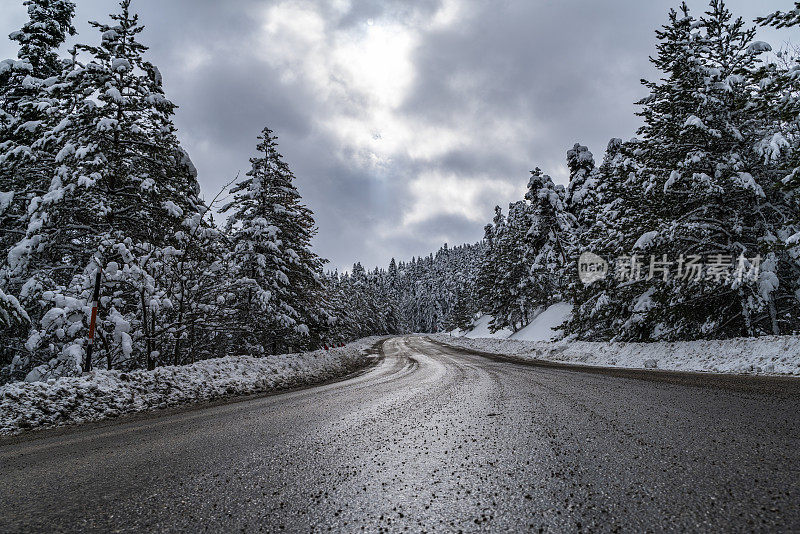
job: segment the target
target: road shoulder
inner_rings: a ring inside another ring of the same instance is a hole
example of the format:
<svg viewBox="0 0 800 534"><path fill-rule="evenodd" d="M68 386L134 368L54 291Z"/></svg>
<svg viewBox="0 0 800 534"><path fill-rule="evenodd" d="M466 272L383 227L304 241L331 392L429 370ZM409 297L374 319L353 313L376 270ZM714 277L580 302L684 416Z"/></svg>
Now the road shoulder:
<svg viewBox="0 0 800 534"><path fill-rule="evenodd" d="M239 403L301 391L324 386L353 379L370 372L384 359L383 344L392 336L387 336L376 341L366 352L372 356L364 366L346 374L316 382L246 394L233 394L220 396L213 399L204 399L161 408L124 413L117 416L92 421L74 422L57 426L36 427L14 435L0 435L0 447L38 440L61 437L81 432L131 424L199 411L221 406Z"/></svg>
<svg viewBox="0 0 800 534"><path fill-rule="evenodd" d="M427 337L431 342L457 352L463 352L484 357L491 360L533 367L555 369L617 377L689 386L718 388L736 391L760 393L788 397L800 397L800 377L782 376L745 375L741 374L630 368L599 366L557 362L539 359L531 359L508 355L492 353L454 345Z"/></svg>

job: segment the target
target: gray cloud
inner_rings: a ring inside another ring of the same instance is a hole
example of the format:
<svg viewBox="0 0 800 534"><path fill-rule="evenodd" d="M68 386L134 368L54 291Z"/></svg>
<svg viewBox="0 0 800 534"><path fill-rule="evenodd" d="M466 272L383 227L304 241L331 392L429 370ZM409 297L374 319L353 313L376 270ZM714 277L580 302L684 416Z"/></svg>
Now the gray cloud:
<svg viewBox="0 0 800 534"><path fill-rule="evenodd" d="M199 170L202 188L209 198L238 171L246 172L260 129L267 124L278 134L281 148L321 229L315 242L318 252L331 260L331 267L346 268L357 260L368 266L434 251L444 240L451 244L479 240L496 204L504 205L522 196L530 168L539 166L562 182L567 178L563 154L576 140L588 145L599 161L610 136L632 137L638 125L633 103L644 94L638 79L655 75L647 59L655 50L654 30L666 20L667 10L678 2L505 1L501 2L396 1L248 0L221 2L210 0L134 0L133 6L147 27L141 38L150 48L149 59L161 68L168 96L180 106L175 117L180 136ZM85 22L90 19L106 20L112 4L106 0L77 0L77 24L82 42L95 42L98 38ZM729 7L746 19L789 6L786 1L770 1L759 6L745 0L735 0ZM9 33L25 22L22 2L0 13L0 32ZM759 37L779 46L791 33L763 29ZM1 57L15 56L13 42L0 42ZM276 17L269 18L269 10L290 6ZM699 12L706 4L692 1L691 7ZM387 32L370 34L377 26Z"/></svg>

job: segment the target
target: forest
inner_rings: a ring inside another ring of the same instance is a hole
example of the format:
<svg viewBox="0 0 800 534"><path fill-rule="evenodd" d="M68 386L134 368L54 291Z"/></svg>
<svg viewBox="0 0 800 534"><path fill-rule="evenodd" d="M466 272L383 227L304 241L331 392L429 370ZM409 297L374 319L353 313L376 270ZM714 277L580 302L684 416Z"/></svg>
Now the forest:
<svg viewBox="0 0 800 534"><path fill-rule="evenodd" d="M565 153L570 178L564 187L536 166L527 178L527 194L504 211L498 206L481 243L442 247L435 253L368 269L356 262L349 272L330 271L311 247L317 227L311 210L304 204L289 163L280 154L277 134L267 127L254 134L249 169L212 198L201 195L197 172L173 123L175 104L167 97L158 68L147 60L147 46L138 40L143 27L128 0L105 22L91 22L96 34L62 53L63 44L76 34L72 0L26 0L29 20L9 37L18 44L18 56L0 64L0 383L24 379L35 367L43 378L78 374L86 367L95 281L101 273L92 366L123 370L185 364L216 356L281 354L331 346L371 335L466 329L479 314L492 315L492 328L520 329L553 302L571 302L574 313L564 326L567 335L586 340L645 341L711 339L796 333L800 327L800 134L800 67L791 45L778 50L755 38L756 26L734 16L720 0L712 0L704 13L695 17L684 4L669 12L651 59L661 77L642 82L648 94L635 105L642 124L634 139L611 139L601 161L578 142ZM589 253L614 265L608 276L588 284L580 280L578 264ZM800 2L791 11L766 15L754 23L782 28L800 25Z"/></svg>

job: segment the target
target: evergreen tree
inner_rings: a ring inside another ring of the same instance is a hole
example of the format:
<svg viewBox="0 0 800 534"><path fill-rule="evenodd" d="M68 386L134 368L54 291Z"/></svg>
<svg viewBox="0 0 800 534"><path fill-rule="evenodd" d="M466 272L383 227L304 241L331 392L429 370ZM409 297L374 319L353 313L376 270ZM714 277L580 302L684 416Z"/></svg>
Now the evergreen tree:
<svg viewBox="0 0 800 534"><path fill-rule="evenodd" d="M528 297L527 309L543 308L564 298L563 291L565 284L565 268L572 263L570 256L573 243L574 218L565 210L565 190L563 186L556 186L550 177L537 168L531 174L525 197L531 204L528 214L528 229L524 239L522 262L528 269L527 276L522 279L520 292Z"/></svg>
<svg viewBox="0 0 800 534"><path fill-rule="evenodd" d="M753 76L759 65L758 55L767 49L761 45L754 46L754 28L746 28L741 18L734 19L721 0L713 0L705 16L695 22L684 5L680 17L673 10L669 25L657 34L662 41L654 64L667 75L666 81L645 83L652 95L642 102L645 124L640 131L644 141L639 156L646 169L641 181L645 196L652 195L652 219L632 247L660 259L665 256L679 262L689 256L699 256L710 265L701 276L685 275L651 280L641 286L641 294L633 304L633 312L623 329L633 338L663 338L682 339L780 333L778 310L779 266L770 244L775 241L774 222L784 216L769 202L772 186L763 176L754 149L757 132L753 130L749 102L759 83ZM759 278L733 276L737 258L749 258L762 256ZM790 295L795 288L785 287Z"/></svg>
<svg viewBox="0 0 800 534"><path fill-rule="evenodd" d="M473 321L475 317L474 307L475 305L468 292L462 290L457 293L455 303L452 314L450 326L458 329L462 331L468 331L473 325Z"/></svg>
<svg viewBox="0 0 800 534"><path fill-rule="evenodd" d="M39 139L44 130L55 125L60 119L55 99L49 94L62 68L56 49L75 31L71 21L75 8L72 2L65 0L30 0L25 2L28 12L28 20L19 31L14 32L8 37L19 44L18 58L0 61L0 290L4 295L5 313L18 326L0 331L0 364L24 360L18 354L23 351L24 335L20 321L27 323L28 315L13 295L18 291L8 273L8 254L13 245L24 235L28 216L27 209L30 199L44 192L53 168L53 156Z"/></svg>
<svg viewBox="0 0 800 534"><path fill-rule="evenodd" d="M142 57L147 48L136 40L142 29L137 15L131 14L128 0L122 1L120 12L111 16L113 24L90 23L102 34L100 46L78 46L90 55L89 63L71 62L56 87L66 96L59 101L66 111L63 120L43 134L45 146L55 153L53 172L46 192L29 200L26 234L9 252L9 271L36 326L26 344L27 350L43 360L55 359L54 366L65 372L78 367L82 359L94 273L103 267L106 286L101 304L103 320L98 323L99 348L109 365L135 366L142 359L152 369L160 352L158 309L170 305L169 297L155 276L158 264L179 251L182 222L201 209L195 171L185 152L179 146L171 119L175 106L165 98L159 71ZM54 369L40 369L39 373L50 373Z"/></svg>
<svg viewBox="0 0 800 534"><path fill-rule="evenodd" d="M619 258L629 256L632 245L631 236L638 236L649 220L645 203L647 199L641 195L637 180L643 166L634 159L641 143L636 139L626 142L613 138L609 143L601 167L591 171L591 178L584 181L584 177L577 166L569 165L573 175L583 184L577 188L571 181L569 189L571 194L567 201L577 224L574 259L585 253L594 254L613 263ZM635 286L616 276L621 272L610 273L605 277L587 286L579 280L578 273L574 270L566 273L567 293L575 305L564 330L569 334L577 334L581 339L596 340L616 339L630 313L629 302L637 296ZM574 160L568 152L568 164Z"/></svg>
<svg viewBox="0 0 800 534"><path fill-rule="evenodd" d="M644 82L652 94L640 102L645 125L641 128L642 142L612 143L595 185L587 189L577 179L574 191L586 191L590 204L582 200L573 206L582 229L579 250L597 253L616 261L617 279L607 279L576 291L576 307L568 330L587 338L644 340L657 339L688 339L783 332L793 329L794 260L774 247L777 236L788 233L780 222L791 218L792 208L778 191L756 149L763 129L751 103L759 87L759 55L770 47L753 40L754 30L745 28L741 19L734 19L721 1L713 0L705 16L696 21L683 4L680 12L670 11L670 22L656 33L660 40L654 63L665 75L659 82ZM762 259L757 278L751 258Z"/></svg>
<svg viewBox="0 0 800 534"><path fill-rule="evenodd" d="M494 332L506 327L514 331L527 324L533 315L536 306L523 291L525 281L529 275L530 267L525 261L525 243L530 227L530 206L524 201L518 201L510 204L505 224L497 236L498 271L494 289L496 306L492 310L490 327Z"/></svg>
<svg viewBox="0 0 800 534"><path fill-rule="evenodd" d="M484 242L485 246L479 267L476 292L481 305L481 311L486 314L494 315L501 306L503 301L503 296L498 283L498 273L501 267L500 258L500 240L505 224L505 218L502 213L500 206L495 206L495 214L491 224L487 224L484 228Z"/></svg>
<svg viewBox="0 0 800 534"><path fill-rule="evenodd" d="M310 242L316 230L311 211L300 202L301 198L293 182L294 177L277 149L276 138L268 128L264 128L257 146L259 156L250 159L252 167L247 176L232 189L236 199L224 209L234 209L229 221L232 234L234 261L236 268L235 283L238 295L236 322L246 329L248 350L257 353L264 351L275 353L288 347L301 348L309 345L311 332L309 324L318 328L329 323L332 318L323 306L323 289L322 260L311 251Z"/></svg>
<svg viewBox="0 0 800 534"><path fill-rule="evenodd" d="M75 33L71 20L74 10L74 3L64 0L32 0L24 3L28 9L29 19L20 30L12 33L9 37L19 44L18 60L8 59L0 62L0 192L0 244L5 262L8 251L24 232L27 215L27 205L33 195L44 193L54 167L52 154L43 143L41 137L43 131L59 122L60 118L57 102L50 93L62 68L56 50L68 36Z"/></svg>
<svg viewBox="0 0 800 534"><path fill-rule="evenodd" d="M786 12L776 11L766 17L760 17L756 19L756 22L765 25L773 26L777 28L793 27L799 25L800 25L800 2L794 1L794 8Z"/></svg>

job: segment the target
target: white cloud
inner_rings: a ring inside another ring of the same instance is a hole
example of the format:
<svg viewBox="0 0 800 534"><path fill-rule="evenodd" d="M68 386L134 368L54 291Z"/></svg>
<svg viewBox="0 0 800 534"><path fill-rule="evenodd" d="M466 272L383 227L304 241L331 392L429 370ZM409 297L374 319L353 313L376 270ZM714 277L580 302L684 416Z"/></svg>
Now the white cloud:
<svg viewBox="0 0 800 534"><path fill-rule="evenodd" d="M408 14L406 19L368 19L358 24L342 25L319 5L301 0L287 0L270 7L263 13L263 32L259 39L258 54L280 72L282 84L301 84L313 93L322 104L322 114L315 117L315 126L337 141L341 152L337 157L373 173L375 180L396 179L399 170L391 166L398 160L416 162L419 174L409 177L405 187L411 199L404 207L401 224L404 229L441 214L460 215L481 224L490 214L480 197L493 199L490 203L511 197L515 189L495 176L442 174L425 167L434 165L437 158L456 151L489 155L498 145L507 147L511 159L523 157L526 151L520 144L530 126L520 117L498 117L493 115L479 91L470 91L479 81L454 78L449 82L474 95L467 99L464 111L444 122L433 116L427 119L408 114L402 107L413 87L416 74L414 56L416 49L427 35L458 24L467 13L457 0L446 0L434 16L423 19L419 14Z"/></svg>
<svg viewBox="0 0 800 534"><path fill-rule="evenodd" d="M368 98L371 106L380 110L395 109L403 102L414 77L414 70L411 60L411 54L418 41L418 37L406 27L400 24L388 23L374 23L354 32L345 32L335 36L331 54L332 63L345 80L347 87L362 94Z"/></svg>
<svg viewBox="0 0 800 534"><path fill-rule="evenodd" d="M369 152L362 162L385 163L400 146L380 141L394 137L393 132L402 121L395 112L404 100L414 79L412 53L419 40L419 32L397 21L379 21L341 28L337 27L336 20L324 17L318 5L289 0L270 7L264 14L263 33L259 42L259 54L270 64L280 70L282 83L304 83L325 105L325 115L317 118L320 127L330 132L350 152Z"/></svg>
<svg viewBox="0 0 800 534"><path fill-rule="evenodd" d="M422 173L410 183L409 188L414 200L411 209L404 214L402 221L402 228L408 228L440 215L456 215L478 223L487 222L484 206L487 198L493 203L494 199L510 197L518 188L514 185L494 177L483 176L466 178L450 173L441 173L432 171Z"/></svg>
<svg viewBox="0 0 800 534"><path fill-rule="evenodd" d="M213 54L206 47L199 44L190 44L178 50L178 65L185 71L193 71L207 66L213 58Z"/></svg>

